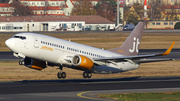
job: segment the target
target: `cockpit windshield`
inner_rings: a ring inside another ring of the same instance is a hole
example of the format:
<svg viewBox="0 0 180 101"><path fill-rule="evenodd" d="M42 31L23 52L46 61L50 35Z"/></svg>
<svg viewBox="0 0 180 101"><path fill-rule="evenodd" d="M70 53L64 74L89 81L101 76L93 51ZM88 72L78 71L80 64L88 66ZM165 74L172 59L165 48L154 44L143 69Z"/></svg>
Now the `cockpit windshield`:
<svg viewBox="0 0 180 101"><path fill-rule="evenodd" d="M27 38L23 36L14 36L11 38L18 38L24 40Z"/></svg>

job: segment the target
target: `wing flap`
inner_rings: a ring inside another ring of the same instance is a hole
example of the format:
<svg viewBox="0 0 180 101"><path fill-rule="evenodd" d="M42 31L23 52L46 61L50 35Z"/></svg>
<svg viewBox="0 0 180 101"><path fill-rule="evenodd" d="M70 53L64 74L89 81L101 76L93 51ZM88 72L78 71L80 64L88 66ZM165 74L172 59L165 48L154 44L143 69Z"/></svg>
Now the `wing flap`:
<svg viewBox="0 0 180 101"><path fill-rule="evenodd" d="M167 52L162 53L154 54L140 55L128 56L112 57L98 58L94 58L94 61L105 61L109 60L114 61L122 61L127 59L136 60L144 58L154 57L159 56L164 56L168 55L171 51L175 43L175 40L171 45L166 51Z"/></svg>
<svg viewBox="0 0 180 101"><path fill-rule="evenodd" d="M165 58L161 59L163 58L159 59L149 59L143 58L145 59L134 60L132 61L138 64L141 63L146 63L153 62L166 61L170 61L175 59L169 58Z"/></svg>

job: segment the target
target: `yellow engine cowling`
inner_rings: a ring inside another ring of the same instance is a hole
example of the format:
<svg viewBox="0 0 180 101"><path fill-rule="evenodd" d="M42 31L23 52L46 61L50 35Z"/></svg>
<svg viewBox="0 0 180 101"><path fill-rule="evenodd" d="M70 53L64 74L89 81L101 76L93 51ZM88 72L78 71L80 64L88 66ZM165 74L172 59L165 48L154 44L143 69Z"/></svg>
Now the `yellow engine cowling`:
<svg viewBox="0 0 180 101"><path fill-rule="evenodd" d="M46 62L44 61L33 59L26 57L24 60L24 65L27 67L38 70L42 70L42 69L46 68Z"/></svg>
<svg viewBox="0 0 180 101"><path fill-rule="evenodd" d="M90 59L84 56L80 55L75 55L72 59L72 65L78 67L90 70L93 66L93 61Z"/></svg>

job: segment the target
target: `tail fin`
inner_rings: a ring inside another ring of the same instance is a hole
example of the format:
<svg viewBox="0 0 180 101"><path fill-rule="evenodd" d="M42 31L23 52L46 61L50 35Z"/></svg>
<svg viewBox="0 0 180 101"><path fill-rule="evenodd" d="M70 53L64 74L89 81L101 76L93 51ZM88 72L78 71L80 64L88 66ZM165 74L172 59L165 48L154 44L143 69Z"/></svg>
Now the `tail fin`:
<svg viewBox="0 0 180 101"><path fill-rule="evenodd" d="M142 22L139 22L138 24L128 37L121 47L108 50L109 51L123 55L128 56L137 55L139 51L139 47L141 42L143 31L144 33L144 22L140 21Z"/></svg>

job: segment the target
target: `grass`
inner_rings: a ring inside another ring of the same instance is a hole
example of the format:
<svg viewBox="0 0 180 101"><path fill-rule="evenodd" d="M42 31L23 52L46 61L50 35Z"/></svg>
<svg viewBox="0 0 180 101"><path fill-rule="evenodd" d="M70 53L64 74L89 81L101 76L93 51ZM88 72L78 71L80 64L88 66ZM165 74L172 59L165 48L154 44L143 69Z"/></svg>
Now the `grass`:
<svg viewBox="0 0 180 101"><path fill-rule="evenodd" d="M180 92L166 92L162 93L135 93L119 94L103 94L97 95L102 98L106 98L113 99L119 101L180 101Z"/></svg>
<svg viewBox="0 0 180 101"><path fill-rule="evenodd" d="M7 81L26 80L48 80L57 79L56 75L59 71L58 67L49 67L41 71L34 70L24 66L20 66L18 63L18 61L0 61L0 81ZM180 76L180 60L176 61L159 62L153 63L141 64L139 68L135 70L130 71L121 73L119 75L118 73L114 74L93 74L92 78L114 78L131 77L140 76L144 77L155 76ZM65 79L83 79L82 74L83 72L81 71L68 68L63 68L63 71L67 73L67 78Z"/></svg>

